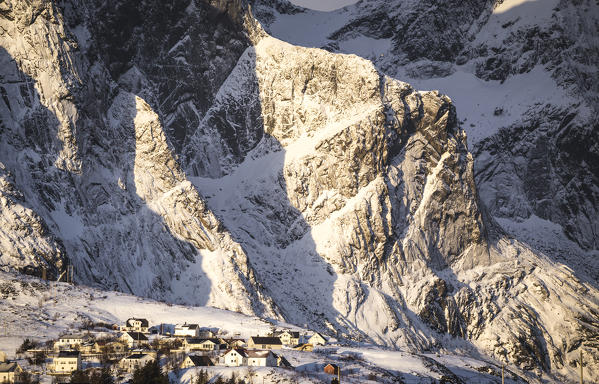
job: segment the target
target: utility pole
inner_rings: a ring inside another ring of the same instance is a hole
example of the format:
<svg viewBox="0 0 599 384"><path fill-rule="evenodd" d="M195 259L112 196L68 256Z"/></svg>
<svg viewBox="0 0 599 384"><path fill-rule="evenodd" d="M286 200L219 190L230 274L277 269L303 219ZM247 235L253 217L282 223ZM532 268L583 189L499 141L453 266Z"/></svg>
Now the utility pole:
<svg viewBox="0 0 599 384"><path fill-rule="evenodd" d="M582 345L581 343L580 354L580 384L583 384L583 354Z"/></svg>
<svg viewBox="0 0 599 384"><path fill-rule="evenodd" d="M505 364L502 363L502 368L501 372L502 384L506 384L504 382L504 370Z"/></svg>

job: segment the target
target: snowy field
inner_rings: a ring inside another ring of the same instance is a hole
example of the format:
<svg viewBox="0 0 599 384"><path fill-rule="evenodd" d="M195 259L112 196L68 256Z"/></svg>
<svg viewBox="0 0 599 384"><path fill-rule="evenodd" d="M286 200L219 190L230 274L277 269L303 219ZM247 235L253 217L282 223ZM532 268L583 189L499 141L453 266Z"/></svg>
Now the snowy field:
<svg viewBox="0 0 599 384"><path fill-rule="evenodd" d="M15 351L26 337L41 342L56 338L62 333L75 332L87 321L121 324L129 317L146 317L151 325L189 322L220 329L222 334L246 338L252 335L266 335L273 327L307 331L299 327L208 307L189 307L162 303L116 292L106 292L80 286L76 287L65 283L47 283L33 278L0 273L0 326L0 350L6 352L9 359L17 358ZM275 383L287 382L308 383L330 383L330 377L323 373L324 366L329 363L338 364L342 370L342 381L352 383L436 383L445 378L454 383L500 383L500 366L481 357L475 358L449 352L418 354L402 351L393 351L356 343L333 343L306 353L285 348L281 353L295 369L269 368L260 368L252 372L245 367L234 368L222 367L210 367L209 372L212 376L221 375L228 378L233 372L239 377L246 377L252 373L254 382ZM171 380L180 383L190 383L198 373L199 368L184 369L177 375L171 372ZM510 371L506 374L508 383L526 382ZM43 381L51 382L47 376ZM23 366L28 364L22 359Z"/></svg>

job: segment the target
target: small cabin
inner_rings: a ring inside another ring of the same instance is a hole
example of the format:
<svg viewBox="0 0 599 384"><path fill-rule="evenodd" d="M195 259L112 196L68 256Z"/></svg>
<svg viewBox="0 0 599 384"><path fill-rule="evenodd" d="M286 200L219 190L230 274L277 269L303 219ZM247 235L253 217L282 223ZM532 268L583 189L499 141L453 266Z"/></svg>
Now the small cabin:
<svg viewBox="0 0 599 384"><path fill-rule="evenodd" d="M338 375L340 371L339 370L339 366L338 366L334 364L327 364L324 368L324 372L331 375Z"/></svg>

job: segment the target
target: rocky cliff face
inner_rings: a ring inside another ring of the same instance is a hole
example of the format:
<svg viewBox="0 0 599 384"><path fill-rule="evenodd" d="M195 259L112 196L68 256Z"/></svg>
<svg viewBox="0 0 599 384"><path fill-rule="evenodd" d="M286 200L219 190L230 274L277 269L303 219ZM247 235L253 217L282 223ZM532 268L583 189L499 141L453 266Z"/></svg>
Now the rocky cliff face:
<svg viewBox="0 0 599 384"><path fill-rule="evenodd" d="M372 60L381 71L397 78L405 79L426 89L441 89L458 103L458 118L468 134L475 159L476 175L483 200L495 217L512 221L520 228L525 220L540 218L560 226L562 241L555 246L566 247L586 264L593 264L592 275L597 277L596 244L597 174L591 163L595 163L597 154L593 129L597 120L597 67L595 63L599 57L599 42L596 37L599 18L599 8L594 1L553 1L545 2L505 0L497 1L459 2L413 1L391 2L368 0L331 13L323 13L288 7L285 0L275 7L268 2L256 1L256 15L273 35L296 44L319 47L335 52L354 53ZM557 159L551 167L537 156L546 148L552 155L546 159ZM499 141L511 152L488 151L492 143ZM302 24L316 24L312 33L301 33ZM543 189L543 193L524 186L527 182ZM521 239L531 243L543 233ZM502 165L489 167L489 163L497 164L500 158ZM576 183L569 179L575 173ZM585 145L570 145L575 141ZM522 130L529 132L524 138ZM562 252L554 252L554 258Z"/></svg>
<svg viewBox="0 0 599 384"><path fill-rule="evenodd" d="M3 48L0 160L3 164L0 237L2 269L38 273L43 264L60 271L68 261L75 266L77 282L176 302L216 306L308 325L340 337L417 350L462 347L455 337L467 339L490 355L529 371L529 375L551 380L575 374L575 353L583 340L589 345L599 344L599 297L595 283L507 236L482 205L475 182L475 163L451 98L436 92L420 92L380 71L374 63L358 57L291 45L266 34L243 2L192 1L173 2L165 8L149 0L136 7L127 2L49 2L41 0L1 3L0 44ZM270 14L275 22L277 13L300 14L301 9L281 3ZM588 371L593 376L599 361L592 351ZM491 13L488 4L468 17ZM489 141L487 151L507 151Z"/></svg>

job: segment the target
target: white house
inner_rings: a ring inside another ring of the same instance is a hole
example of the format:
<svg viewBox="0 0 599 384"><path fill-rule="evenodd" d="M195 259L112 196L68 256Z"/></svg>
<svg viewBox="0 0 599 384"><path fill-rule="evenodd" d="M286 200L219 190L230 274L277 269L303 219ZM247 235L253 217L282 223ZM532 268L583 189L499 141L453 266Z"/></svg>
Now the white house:
<svg viewBox="0 0 599 384"><path fill-rule="evenodd" d="M128 356L120 360L118 364L120 369L129 373L133 372L137 369L144 366L149 362L155 359L151 354L136 353Z"/></svg>
<svg viewBox="0 0 599 384"><path fill-rule="evenodd" d="M118 338L123 342L130 348L139 348L148 345L148 339L143 333L139 332L125 332Z"/></svg>
<svg viewBox="0 0 599 384"><path fill-rule="evenodd" d="M317 332L316 332L308 338L307 343L307 344L316 345L325 345L327 341L324 336Z"/></svg>
<svg viewBox="0 0 599 384"><path fill-rule="evenodd" d="M199 336L200 328L198 324L190 324L184 323L186 324L179 324L175 326L174 332L174 336L179 337L190 337L194 338Z"/></svg>
<svg viewBox="0 0 599 384"><path fill-rule="evenodd" d="M121 329L124 331L130 331L135 332L148 333L149 323L147 319L141 318L129 318L126 322L124 327Z"/></svg>
<svg viewBox="0 0 599 384"><path fill-rule="evenodd" d="M73 351L62 350L58 354L53 360L51 370L57 373L69 373L76 370L80 370L82 366L81 361L81 357L79 351Z"/></svg>
<svg viewBox="0 0 599 384"><path fill-rule="evenodd" d="M287 330L284 331L275 333L275 336L279 337L283 345L292 346L298 345L299 344L300 334L299 332L295 332Z"/></svg>
<svg viewBox="0 0 599 384"><path fill-rule="evenodd" d="M90 337L80 334L65 334L67 335L60 336L58 340L54 342L54 349L58 351L62 349L72 349L77 348L87 341Z"/></svg>
<svg viewBox="0 0 599 384"><path fill-rule="evenodd" d="M232 349L228 351L223 355L224 366L234 367L243 366L247 365L247 360L248 356L245 350L241 349Z"/></svg>
<svg viewBox="0 0 599 384"><path fill-rule="evenodd" d="M276 367L278 362L277 356L272 351L268 350L263 351L261 350L255 350L246 352L247 356L247 366L268 367Z"/></svg>
<svg viewBox="0 0 599 384"><path fill-rule="evenodd" d="M0 383L18 383L20 378L20 374L23 370L18 363L14 362L0 362Z"/></svg>

